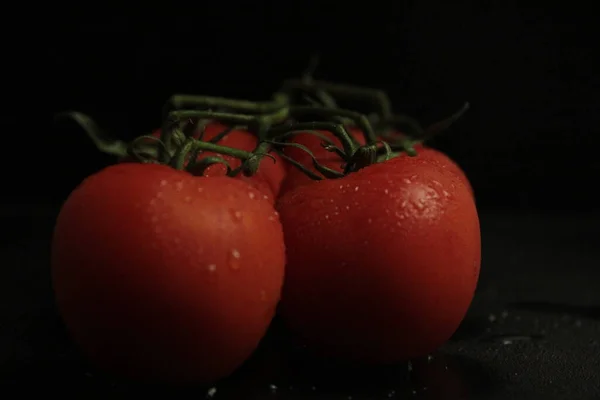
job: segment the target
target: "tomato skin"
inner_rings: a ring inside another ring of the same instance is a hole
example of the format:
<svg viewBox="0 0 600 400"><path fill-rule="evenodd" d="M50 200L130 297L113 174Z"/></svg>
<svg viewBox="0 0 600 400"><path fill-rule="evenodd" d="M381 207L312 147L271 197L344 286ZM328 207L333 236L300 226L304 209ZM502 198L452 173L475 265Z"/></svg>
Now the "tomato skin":
<svg viewBox="0 0 600 400"><path fill-rule="evenodd" d="M108 372L140 380L205 383L227 376L248 358L264 335L276 309L283 280L285 257L282 228L273 206L247 183L227 177L201 178L160 165L125 163L111 166L88 178L69 196L58 217L52 243L52 277L57 304L71 336L91 361Z"/></svg>
<svg viewBox="0 0 600 400"><path fill-rule="evenodd" d="M323 140L314 134L306 133L296 135L290 142L300 144L308 148L319 162L321 164L331 169L341 172L343 171L343 160L336 154L326 150L322 145ZM280 196L300 186L302 186L316 182L290 163L287 163L287 172L280 191ZM304 151L300 149L292 147L285 147L284 154L293 159L299 162L312 171L318 173L313 166L311 157ZM349 133L357 140L360 145L365 145L365 140L364 135L358 129L350 129ZM318 131L331 140L336 145L341 147L341 141L330 132L326 131Z"/></svg>
<svg viewBox="0 0 600 400"><path fill-rule="evenodd" d="M444 153L440 151L422 144L419 144L414 147L418 154L417 156L430 162L437 164L441 168L443 168L457 175L467 187L469 191L473 194L474 192L470 182L464 171L460 167L457 163Z"/></svg>
<svg viewBox="0 0 600 400"><path fill-rule="evenodd" d="M281 315L292 331L308 344L323 354L369 363L392 363L428 354L446 341L459 326L472 300L479 276L481 249L478 215L473 198L464 184L456 175L427 161L409 157L397 157L386 162L367 167L342 179L321 181L300 187L282 196L278 203L286 244L287 263L285 281L280 304Z"/></svg>

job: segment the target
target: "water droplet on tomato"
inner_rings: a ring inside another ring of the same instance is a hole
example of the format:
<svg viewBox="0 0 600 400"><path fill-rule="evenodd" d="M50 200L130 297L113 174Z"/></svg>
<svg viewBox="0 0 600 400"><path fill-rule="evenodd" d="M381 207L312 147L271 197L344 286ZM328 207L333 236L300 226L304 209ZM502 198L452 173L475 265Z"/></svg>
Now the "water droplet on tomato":
<svg viewBox="0 0 600 400"><path fill-rule="evenodd" d="M272 215L268 217L268 220L271 221L275 221L275 219L276 219L274 215Z"/></svg>
<svg viewBox="0 0 600 400"><path fill-rule="evenodd" d="M368 218L367 223L371 224L372 223L372 219L370 218Z"/></svg>
<svg viewBox="0 0 600 400"><path fill-rule="evenodd" d="M207 266L207 270L210 272L215 272L217 267L216 264L210 264Z"/></svg>
<svg viewBox="0 0 600 400"><path fill-rule="evenodd" d="M156 198L152 198L149 203L151 205L149 206L153 206L156 205L157 201L157 199Z"/></svg>
<svg viewBox="0 0 600 400"><path fill-rule="evenodd" d="M354 189L355 192L359 190L359 186L356 186Z"/></svg>
<svg viewBox="0 0 600 400"><path fill-rule="evenodd" d="M384 194L389 194L389 190L387 189L385 189L384 192Z"/></svg>
<svg viewBox="0 0 600 400"><path fill-rule="evenodd" d="M448 193L445 189L443 192L442 192L445 197L450 197L449 191Z"/></svg>
<svg viewBox="0 0 600 400"><path fill-rule="evenodd" d="M237 210L230 210L230 214L231 214L233 220L238 222L242 220L243 218L243 214L241 211Z"/></svg>
<svg viewBox="0 0 600 400"><path fill-rule="evenodd" d="M324 219L329 219L329 215L326 214L324 217L326 218Z"/></svg>
<svg viewBox="0 0 600 400"><path fill-rule="evenodd" d="M399 228L400 227L402 226L402 223L399 221L397 221L396 224Z"/></svg>
<svg viewBox="0 0 600 400"><path fill-rule="evenodd" d="M163 193L161 192L157 192L156 197L157 198L161 198L163 197Z"/></svg>
<svg viewBox="0 0 600 400"><path fill-rule="evenodd" d="M240 252L236 249L232 249L230 253L229 259L228 264L229 262L229 267L233 270L239 270L240 266Z"/></svg>
<svg viewBox="0 0 600 400"><path fill-rule="evenodd" d="M203 192L203 188L202 187L198 187L197 190L199 193Z"/></svg>
<svg viewBox="0 0 600 400"><path fill-rule="evenodd" d="M175 186L176 190L177 191L181 191L183 187L183 183L184 182L180 181L178 182L177 182Z"/></svg>
<svg viewBox="0 0 600 400"><path fill-rule="evenodd" d="M191 202L192 199L191 196L187 196L184 198L184 202L188 203Z"/></svg>
<svg viewBox="0 0 600 400"><path fill-rule="evenodd" d="M267 200L270 198L266 195L263 195L263 199Z"/></svg>
<svg viewBox="0 0 600 400"><path fill-rule="evenodd" d="M350 210L350 206L348 205L346 206L345 207L346 210Z"/></svg>
<svg viewBox="0 0 600 400"><path fill-rule="evenodd" d="M254 199L255 197L255 193L251 192L249 192L248 195L250 199Z"/></svg>
<svg viewBox="0 0 600 400"><path fill-rule="evenodd" d="M403 181L404 183L408 184L412 183L410 179L404 178Z"/></svg>
<svg viewBox="0 0 600 400"><path fill-rule="evenodd" d="M167 181L163 179L163 180L160 181L160 186L162 187L166 186L168 182Z"/></svg>

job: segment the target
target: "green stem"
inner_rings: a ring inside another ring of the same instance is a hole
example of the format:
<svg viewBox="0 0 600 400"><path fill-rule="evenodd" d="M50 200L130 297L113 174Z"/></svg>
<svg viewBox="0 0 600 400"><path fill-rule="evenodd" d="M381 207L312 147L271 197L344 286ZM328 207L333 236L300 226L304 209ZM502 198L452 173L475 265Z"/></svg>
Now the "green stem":
<svg viewBox="0 0 600 400"><path fill-rule="evenodd" d="M301 133L310 133L310 131L317 131L319 130L331 132L335 137L339 139L342 145L344 152L349 159L357 150L358 146L345 129L343 125L330 122L301 122L299 123L291 123L273 127L269 133L269 137L277 137L281 136L286 137Z"/></svg>
<svg viewBox="0 0 600 400"><path fill-rule="evenodd" d="M392 115L391 101L384 91L377 89L363 87L329 82L325 81L300 79L291 79L283 82L283 87L289 90L295 89L300 91L308 85L314 88L323 90L335 98L341 98L355 100L367 100L376 106L378 112L381 116L382 120L388 120Z"/></svg>
<svg viewBox="0 0 600 400"><path fill-rule="evenodd" d="M205 152L210 152L233 157L245 161L247 161L256 155L254 153L230 147L223 146L208 142L198 140L188 137L183 145L179 147L170 163L171 166L182 171L184 169L187 156L190 152L197 155L200 151Z"/></svg>
<svg viewBox="0 0 600 400"><path fill-rule="evenodd" d="M220 108L224 108L233 112L245 114L257 114L274 113L288 105L288 99L286 95L282 93L275 93L271 101L261 102L256 102L245 100L233 99L218 97L190 95L184 94L177 94L170 97L165 105L165 114L174 109L179 110L185 108L205 108L209 109Z"/></svg>
<svg viewBox="0 0 600 400"><path fill-rule="evenodd" d="M166 163L169 157L168 153L171 147L171 139L174 126L182 120L189 119L207 119L222 122L233 125L241 125L246 126L257 131L260 138L268 130L271 125L282 122L288 117L289 109L285 107L267 115L250 115L220 112L201 110L178 110L169 112L163 120L163 125L161 131L161 140L167 148L166 152L161 148L159 152L159 161Z"/></svg>
<svg viewBox="0 0 600 400"><path fill-rule="evenodd" d="M128 143L121 140L115 139L113 138L100 128L92 118L86 114L74 111L69 111L56 114L54 119L57 122L63 119L71 120L78 124L92 141L97 149L103 153L115 156L120 158L125 157L128 153Z"/></svg>
<svg viewBox="0 0 600 400"><path fill-rule="evenodd" d="M291 117L298 118L306 116L317 116L321 118L331 118L342 117L350 119L354 122L361 131L365 137L366 144L372 144L377 142L377 138L371 125L366 115L354 111L342 109L331 109L315 107L295 106L292 106L289 111Z"/></svg>

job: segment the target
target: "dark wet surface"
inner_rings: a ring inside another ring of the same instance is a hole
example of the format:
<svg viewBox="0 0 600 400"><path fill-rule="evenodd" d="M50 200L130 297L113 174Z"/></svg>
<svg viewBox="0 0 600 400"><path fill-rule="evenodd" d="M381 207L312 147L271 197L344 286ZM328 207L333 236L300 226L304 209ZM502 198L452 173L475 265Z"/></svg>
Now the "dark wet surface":
<svg viewBox="0 0 600 400"><path fill-rule="evenodd" d="M294 345L282 326L277 321L255 356L232 377L211 387L177 389L132 385L103 376L85 364L71 344L52 305L48 266L49 242L52 220L39 210L33 214L23 208L4 211L0 279L0 388L15 389L22 395L32 393L82 395L164 395L179 397L226 399L413 399L600 399L600 250L596 249L598 218L587 216L519 216L482 214L482 223L484 259L480 286L468 316L451 340L437 352L427 357L391 367L366 369L332 364L312 357L306 349Z"/></svg>

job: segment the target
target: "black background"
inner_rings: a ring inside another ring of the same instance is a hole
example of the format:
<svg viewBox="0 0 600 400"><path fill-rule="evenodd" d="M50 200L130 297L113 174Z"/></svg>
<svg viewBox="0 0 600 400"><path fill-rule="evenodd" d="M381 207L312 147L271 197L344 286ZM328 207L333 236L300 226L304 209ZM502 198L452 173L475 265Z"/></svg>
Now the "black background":
<svg viewBox="0 0 600 400"><path fill-rule="evenodd" d="M38 27L33 37L10 30L4 36L24 41L8 40L15 51L7 66L15 70L6 81L8 102L19 107L6 113L7 119L21 123L9 137L21 151L17 153L25 178L17 177L8 198L14 202L61 202L79 181L111 160L98 154L79 129L67 124L51 125L52 113L71 109L87 112L111 133L122 138L132 138L159 126L161 105L173 93L207 94L266 100L283 79L300 75L313 53L322 56L316 78L383 88L389 92L397 112L406 112L427 124L451 114L467 99L473 107L453 129L432 143L456 159L472 180L481 209L591 209L595 204L593 192L600 165L594 153L600 137L596 132L599 116L596 110L598 102L593 17L591 10L547 4L538 8L501 2L459 5L430 1L341 3L255 1L246 3L207 3L179 8L151 4L135 10L86 7L53 11L51 20L30 23ZM42 175L44 187L38 186Z"/></svg>

